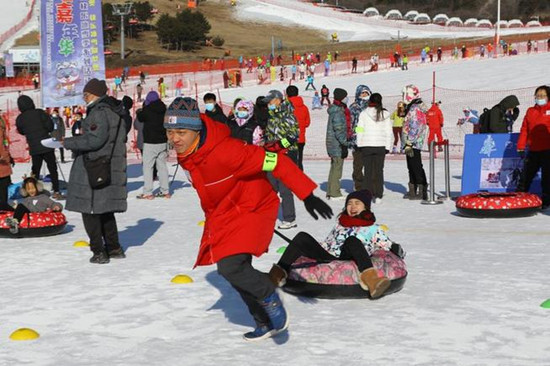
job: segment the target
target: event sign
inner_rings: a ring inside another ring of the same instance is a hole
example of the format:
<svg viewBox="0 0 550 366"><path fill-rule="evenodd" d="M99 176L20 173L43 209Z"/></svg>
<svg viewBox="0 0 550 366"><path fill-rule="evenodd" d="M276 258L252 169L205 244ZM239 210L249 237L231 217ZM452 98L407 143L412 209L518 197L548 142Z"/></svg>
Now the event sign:
<svg viewBox="0 0 550 366"><path fill-rule="evenodd" d="M9 53L5 53L4 56L4 60L6 77L15 77L13 60L13 55Z"/></svg>
<svg viewBox="0 0 550 366"><path fill-rule="evenodd" d="M523 169L524 159L518 155L517 150L518 133L510 134L467 134L465 138L461 194L463 195L480 191L495 192L511 192L515 191L519 182ZM530 188L530 192L541 193L540 178L537 174Z"/></svg>
<svg viewBox="0 0 550 366"><path fill-rule="evenodd" d="M42 103L44 107L58 107L83 104L82 91L85 84L92 78L105 79L105 66L103 46L102 11L101 0L41 0L41 73Z"/></svg>

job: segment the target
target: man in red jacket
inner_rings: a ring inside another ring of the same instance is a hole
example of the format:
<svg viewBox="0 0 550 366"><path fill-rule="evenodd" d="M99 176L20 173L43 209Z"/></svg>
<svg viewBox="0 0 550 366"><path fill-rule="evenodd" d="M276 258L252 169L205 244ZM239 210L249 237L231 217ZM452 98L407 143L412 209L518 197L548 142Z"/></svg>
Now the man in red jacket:
<svg viewBox="0 0 550 366"><path fill-rule="evenodd" d="M299 168L303 171L303 153L306 141L306 130L310 125L310 115L308 107L304 103L302 98L298 94L298 89L295 85L291 85L287 87L286 92L287 97L294 109L294 115L298 123L299 127L298 150L298 164Z"/></svg>
<svg viewBox="0 0 550 366"><path fill-rule="evenodd" d="M164 125L167 130L167 137L176 150L179 164L189 172L193 186L197 190L206 219L200 247L195 266L217 264L218 273L227 280L242 297L257 325L256 330L244 334L245 339L251 341L267 338L285 330L288 326L288 318L274 285L265 274L252 267L252 255L259 257L266 252L271 241L278 212L279 198L266 177L266 171L271 171L274 177L281 180L298 198L304 201L307 211L316 219L318 214L325 218L332 217L332 211L328 205L313 194L316 184L302 172L292 160L282 153L273 153L230 137L230 129L200 113L194 98L175 98L166 112Z"/></svg>
<svg viewBox="0 0 550 366"><path fill-rule="evenodd" d="M437 143L441 143L443 140L442 133L442 129L444 122L444 118L441 110L439 107L439 102L434 102L431 107L428 111L426 115L427 121L429 128L428 147L433 140L437 137ZM438 151L442 151L442 148L439 144Z"/></svg>

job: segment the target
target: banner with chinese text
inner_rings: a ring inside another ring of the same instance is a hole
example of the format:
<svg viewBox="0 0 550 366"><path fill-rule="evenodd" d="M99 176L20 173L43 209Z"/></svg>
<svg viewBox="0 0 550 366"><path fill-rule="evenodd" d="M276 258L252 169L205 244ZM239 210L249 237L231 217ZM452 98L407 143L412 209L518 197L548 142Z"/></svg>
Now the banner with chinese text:
<svg viewBox="0 0 550 366"><path fill-rule="evenodd" d="M82 88L91 78L105 79L105 66L103 46L103 36L101 6L101 0L41 0L41 69L42 107L58 107L83 104L82 95Z"/></svg>

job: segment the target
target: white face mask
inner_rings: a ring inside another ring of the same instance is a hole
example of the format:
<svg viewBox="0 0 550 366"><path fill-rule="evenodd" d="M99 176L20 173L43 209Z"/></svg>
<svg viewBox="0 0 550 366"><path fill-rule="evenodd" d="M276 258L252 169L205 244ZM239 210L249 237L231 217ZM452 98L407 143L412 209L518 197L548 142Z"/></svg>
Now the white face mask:
<svg viewBox="0 0 550 366"><path fill-rule="evenodd" d="M535 104L540 105L538 106L543 106L547 104L548 102L548 100L546 99L535 99Z"/></svg>

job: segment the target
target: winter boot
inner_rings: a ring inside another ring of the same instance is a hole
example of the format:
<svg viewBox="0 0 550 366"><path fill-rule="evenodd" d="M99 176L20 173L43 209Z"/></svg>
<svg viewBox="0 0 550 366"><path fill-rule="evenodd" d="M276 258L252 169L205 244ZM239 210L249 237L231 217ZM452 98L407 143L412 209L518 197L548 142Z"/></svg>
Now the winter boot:
<svg viewBox="0 0 550 366"><path fill-rule="evenodd" d="M275 331L271 325L269 324L265 324L257 323L257 327L252 331L244 334L243 337L246 341L252 341L250 342L259 341L268 338L274 335Z"/></svg>
<svg viewBox="0 0 550 366"><path fill-rule="evenodd" d="M108 252L108 257L111 259L122 259L126 258L126 256L122 248L120 247L116 249L114 249Z"/></svg>
<svg viewBox="0 0 550 366"><path fill-rule="evenodd" d="M403 198L406 199L415 199L412 197L416 197L417 193L417 187L415 184L411 183L408 184L409 190L408 192L404 194Z"/></svg>
<svg viewBox="0 0 550 366"><path fill-rule="evenodd" d="M276 290L273 293L262 300L260 300L260 304L268 316L271 322L275 334L283 331L288 328L289 322L289 318L280 298Z"/></svg>
<svg viewBox="0 0 550 366"><path fill-rule="evenodd" d="M102 251L100 252L94 253L92 257L90 259L90 263L102 264L106 264L110 262L109 258L106 252Z"/></svg>
<svg viewBox="0 0 550 366"><path fill-rule="evenodd" d="M370 295L372 299L378 298L383 295L390 285L391 284L390 280L386 277L379 277L376 269L372 267L365 270L360 274L360 285L365 291L369 291Z"/></svg>
<svg viewBox="0 0 550 366"><path fill-rule="evenodd" d="M9 232L12 234L17 234L19 231L19 221L15 218L11 217L7 217L5 220L5 222L9 228Z"/></svg>
<svg viewBox="0 0 550 366"><path fill-rule="evenodd" d="M428 196L427 192L428 186L427 184L423 185L418 185L418 192L417 199L420 200L424 200L424 201L428 200Z"/></svg>
<svg viewBox="0 0 550 366"><path fill-rule="evenodd" d="M286 283L287 273L283 268L276 264L273 264L273 265L269 273L269 278L272 283L276 286L279 287L283 287Z"/></svg>

